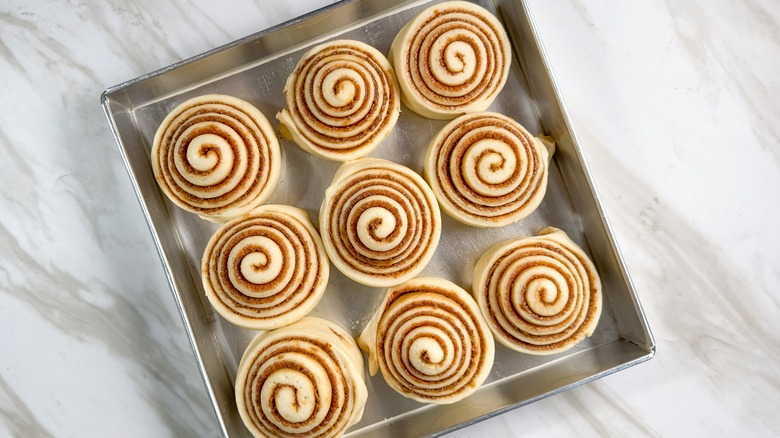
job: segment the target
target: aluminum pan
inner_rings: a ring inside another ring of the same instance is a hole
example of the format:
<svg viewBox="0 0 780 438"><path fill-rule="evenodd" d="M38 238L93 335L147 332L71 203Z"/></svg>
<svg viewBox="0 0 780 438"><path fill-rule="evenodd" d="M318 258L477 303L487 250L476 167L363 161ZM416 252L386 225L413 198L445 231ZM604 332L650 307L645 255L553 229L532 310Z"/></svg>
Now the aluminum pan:
<svg viewBox="0 0 780 438"><path fill-rule="evenodd" d="M442 244L423 275L446 277L469 289L473 262L493 243L511 237L534 234L546 224L562 228L589 252L601 274L606 298L601 321L593 336L568 352L550 357L527 357L497 345L496 363L485 385L474 395L454 405L426 406L406 399L391 390L378 375L368 380L370 396L362 422L352 427L347 436L416 436L441 434L650 359L656 346L604 215L528 9L524 1L477 0L501 18L509 33L515 53L508 83L491 109L512 116L533 132L551 135L558 141L546 198L536 213L525 220L499 230L475 230L445 217ZM247 436L233 404L233 382L238 361L253 332L231 326L216 315L205 298L200 282L199 261L204 247L216 227L174 207L160 193L152 175L149 157L153 135L162 118L177 104L196 95L215 92L237 95L257 105L271 120L284 103L283 85L302 53L317 42L335 38L356 38L386 52L398 29L430 2L358 0L340 3L107 90L102 97L103 106L151 230L223 434L232 437ZM283 140L284 160L280 184L269 201L303 206L315 220L323 193L338 165L310 156L291 143ZM352 283L334 269L325 296L312 314L332 319L357 336L380 300L383 292ZM390 137L371 155L390 159L420 171L428 139L447 122L424 119L405 109ZM293 177L293 171L310 176L305 180Z"/></svg>

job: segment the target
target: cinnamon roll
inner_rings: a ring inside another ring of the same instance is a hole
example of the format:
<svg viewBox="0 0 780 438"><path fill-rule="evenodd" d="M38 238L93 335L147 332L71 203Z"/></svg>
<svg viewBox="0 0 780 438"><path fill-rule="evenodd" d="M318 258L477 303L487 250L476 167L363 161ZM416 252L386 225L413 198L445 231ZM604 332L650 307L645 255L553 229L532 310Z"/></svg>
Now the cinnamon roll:
<svg viewBox="0 0 780 438"><path fill-rule="evenodd" d="M411 169L382 159L365 158L344 164L340 167L326 193L320 212L320 228L324 245L332 263L345 275L358 282L369 286L384 287L400 284L421 272L430 260L439 242L441 230L440 211L433 193L423 179Z"/></svg>
<svg viewBox="0 0 780 438"><path fill-rule="evenodd" d="M584 251L561 230L549 227L542 230L539 236L506 241L494 246L481 257L475 267L473 281L473 290L483 315L498 341L514 350L537 355L546 355L566 351L593 333L598 322L602 307L601 281L595 267Z"/></svg>
<svg viewBox="0 0 780 438"><path fill-rule="evenodd" d="M287 81L285 88L287 107L276 115L280 122L283 135L293 140L302 148L318 156L335 161L346 161L364 156L376 148L396 124L400 110L400 103L395 76L387 59L374 48L358 41L346 40L336 40L314 47L304 55Z"/></svg>
<svg viewBox="0 0 780 438"><path fill-rule="evenodd" d="M167 115L156 132L151 153L151 159L155 177L163 192L173 203L212 222L223 222L245 213L262 203L274 189L279 178L281 157L278 142L273 129L263 114L249 103L231 96L213 94L196 97L183 102Z"/></svg>
<svg viewBox="0 0 780 438"><path fill-rule="evenodd" d="M279 205L264 205L248 214L225 224L210 238L202 259L202 278L207 297L218 313L233 324L252 329L263 330L277 328L299 320L315 307L320 300L328 283L329 273L329 263L320 239L306 212L297 208Z"/></svg>
<svg viewBox="0 0 780 438"><path fill-rule="evenodd" d="M501 227L517 221L531 214L540 204L546 192L548 176L549 153L544 144L532 136L518 123L506 116L496 113L484 112L460 116L441 129L430 144L425 161L425 175L444 211L457 220L469 225L480 227Z"/></svg>
<svg viewBox="0 0 780 438"><path fill-rule="evenodd" d="M320 318L307 317L289 326L275 330L262 332L255 337L246 350L239 365L235 388L236 403L241 417L248 430L256 437L337 437L342 435L346 429L361 419L367 398L362 357L356 343L345 330L335 324Z"/></svg>
<svg viewBox="0 0 780 438"><path fill-rule="evenodd" d="M463 1L451 1L432 5L407 24L395 37L388 57L393 65L402 91L402 102L413 111L423 116L438 119L450 119L465 113L484 111L492 103L503 87L507 79L511 60L510 44L505 31L496 17L482 7Z"/></svg>
<svg viewBox="0 0 780 438"><path fill-rule="evenodd" d="M402 395L423 403L449 404L463 399L478 389L490 372L494 359L494 340L473 299L465 290L446 280L434 278L418 278L388 290L385 298L358 340L359 347L369 353L369 372L374 376L379 369L388 384Z"/></svg>

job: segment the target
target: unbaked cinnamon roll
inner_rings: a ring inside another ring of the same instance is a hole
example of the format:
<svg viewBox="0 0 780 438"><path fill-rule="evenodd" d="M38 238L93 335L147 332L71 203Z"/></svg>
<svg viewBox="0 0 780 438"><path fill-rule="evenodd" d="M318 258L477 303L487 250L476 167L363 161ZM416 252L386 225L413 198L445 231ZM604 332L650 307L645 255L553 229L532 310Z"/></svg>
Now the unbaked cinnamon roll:
<svg viewBox="0 0 780 438"><path fill-rule="evenodd" d="M307 317L289 326L259 333L246 349L239 366L235 386L236 403L241 417L249 431L256 437L337 437L342 435L347 428L359 421L362 416L367 397L362 358L356 343L345 330L335 324L320 318Z"/></svg>
<svg viewBox="0 0 780 438"><path fill-rule="evenodd" d="M151 159L155 177L163 192L175 204L212 222L223 222L245 213L262 203L274 189L279 178L281 157L278 142L273 129L263 114L251 104L235 97L213 94L196 97L183 102L167 115L156 132L151 153Z"/></svg>
<svg viewBox="0 0 780 438"><path fill-rule="evenodd" d="M381 159L365 158L344 164L340 167L326 193L320 212L320 229L325 247L332 263L345 275L358 282L369 286L384 287L400 284L421 272L430 260L439 242L441 230L441 216L435 197L423 178L407 167Z"/></svg>
<svg viewBox="0 0 780 438"><path fill-rule="evenodd" d="M264 205L246 215L226 223L211 237L202 258L202 280L208 299L218 313L233 324L252 329L263 330L277 328L299 320L315 307L320 300L328 283L329 273L329 263L318 234L305 211L297 208L279 205Z"/></svg>
<svg viewBox="0 0 780 438"><path fill-rule="evenodd" d="M282 126L282 133L293 140L304 149L323 158L339 161L346 161L364 156L376 148L396 124L400 110L400 103L395 76L387 59L374 48L358 41L346 40L336 40L314 47L304 55L287 81L285 88L287 107L276 115Z"/></svg>
<svg viewBox="0 0 780 438"><path fill-rule="evenodd" d="M546 193L548 175L549 153L544 144L511 118L497 113L484 112L461 116L443 127L431 142L425 160L425 175L444 211L454 218L466 224L479 227L501 227L517 221L531 214L540 204Z"/></svg>
<svg viewBox="0 0 780 438"><path fill-rule="evenodd" d="M466 397L478 389L490 372L494 359L494 340L473 299L465 290L446 280L434 278L418 278L388 290L387 295L358 340L359 347L369 353L369 369L371 376L380 370L388 385L403 395L420 402L442 404L453 403Z"/></svg>
<svg viewBox="0 0 780 438"><path fill-rule="evenodd" d="M504 30L497 18L482 7L463 1L450 1L433 5L425 10L408 23L394 39L388 56L395 70L402 93L402 102L413 111L426 117L438 119L450 119L465 113L484 111L498 95L507 80L511 59L510 43Z"/></svg>
<svg viewBox="0 0 780 438"><path fill-rule="evenodd" d="M539 236L511 240L500 243L489 250L479 259L474 271L473 290L483 315L498 341L516 351L539 355L546 355L566 351L593 333L598 322L602 307L601 281L595 267L584 251L561 230L549 227L542 230Z"/></svg>

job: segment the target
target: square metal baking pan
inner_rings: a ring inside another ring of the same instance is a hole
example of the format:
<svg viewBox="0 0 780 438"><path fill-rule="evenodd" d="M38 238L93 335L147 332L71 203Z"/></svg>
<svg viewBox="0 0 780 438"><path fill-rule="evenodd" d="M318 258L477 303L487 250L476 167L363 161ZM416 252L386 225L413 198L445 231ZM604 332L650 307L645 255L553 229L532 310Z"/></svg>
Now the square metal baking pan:
<svg viewBox="0 0 780 438"><path fill-rule="evenodd" d="M532 133L552 136L557 143L546 198L536 213L514 225L495 230L473 229L443 216L442 240L435 256L422 275L448 278L469 290L474 262L490 245L507 238L532 235L548 224L563 229L590 254L602 277L605 300L601 319L594 335L567 352L547 357L527 356L497 345L495 365L485 385L471 397L449 406L423 405L402 397L387 386L380 375L367 379L370 397L362 420L348 430L347 436L418 436L442 434L651 359L655 350L653 338L603 212L550 69L526 1L477 0L500 19L509 33L514 53L509 81L490 109L514 117ZM153 135L165 115L182 101L200 94L219 93L234 95L255 104L278 129L274 116L284 105L283 84L302 54L310 47L327 39L346 38L363 41L386 53L395 35L408 20L434 1L355 0L342 2L104 91L102 104L153 236L223 435L233 437L248 436L235 408L233 384L240 356L254 333L231 325L217 316L206 299L200 279L200 259L207 242L217 226L173 206L157 188L149 157ZM320 202L338 164L311 156L292 143L282 139L283 159L281 181L268 203L283 203L305 208L316 223ZM357 336L383 297L383 291L355 284L332 268L328 290L311 315L329 318ZM404 108L394 132L370 155L393 160L421 172L427 143L446 121L428 120Z"/></svg>

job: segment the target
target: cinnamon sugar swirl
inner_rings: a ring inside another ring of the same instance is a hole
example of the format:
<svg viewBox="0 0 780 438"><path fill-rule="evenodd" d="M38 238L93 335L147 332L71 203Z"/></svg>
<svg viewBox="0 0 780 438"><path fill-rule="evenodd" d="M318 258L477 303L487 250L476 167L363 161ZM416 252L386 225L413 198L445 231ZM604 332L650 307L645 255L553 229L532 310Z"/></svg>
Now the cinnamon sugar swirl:
<svg viewBox="0 0 780 438"><path fill-rule="evenodd" d="M444 211L454 218L466 224L479 227L501 227L517 221L529 215L538 207L546 193L550 154L544 144L511 118L497 113L486 112L461 116L442 128L430 144L425 161L425 174Z"/></svg>
<svg viewBox="0 0 780 438"><path fill-rule="evenodd" d="M358 340L359 347L369 353L369 371L373 376L379 369L388 384L402 395L420 402L442 404L453 403L466 397L478 389L490 372L494 358L494 340L473 299L465 290L446 280L434 278L418 278L388 290L385 298Z"/></svg>
<svg viewBox="0 0 780 438"><path fill-rule="evenodd" d="M175 204L212 222L223 222L245 213L262 203L274 189L279 178L281 158L278 141L269 122L259 110L247 102L231 96L211 94L193 98L182 103L167 115L156 132L151 153L151 159L155 177L164 194Z"/></svg>
<svg viewBox="0 0 780 438"><path fill-rule="evenodd" d="M451 1L432 5L407 24L394 39L388 56L395 70L402 93L402 102L413 111L426 117L438 119L450 119L465 113L484 111L491 104L503 87L507 79L511 60L510 42L499 21L490 12L479 6L463 1Z"/></svg>
<svg viewBox="0 0 780 438"><path fill-rule="evenodd" d="M561 230L549 227L542 230L538 236L502 242L487 251L476 264L473 280L473 290L483 315L498 341L516 351L539 355L553 354L566 351L593 333L598 322L602 307L601 281L595 267L583 250Z"/></svg>
<svg viewBox="0 0 780 438"><path fill-rule="evenodd" d="M254 437L337 437L343 435L346 429L361 419L367 398L362 357L356 343L345 330L335 324L320 318L307 317L289 326L259 333L246 349L238 368L235 389L237 408L244 423Z"/></svg>
<svg viewBox="0 0 780 438"><path fill-rule="evenodd" d="M337 161L346 161L364 156L376 148L396 124L400 110L400 100L395 76L387 59L374 48L358 41L346 40L336 40L314 47L304 55L287 81L285 88L287 107L276 115L282 126L282 133L307 151L324 158Z"/></svg>
<svg viewBox="0 0 780 438"><path fill-rule="evenodd" d="M291 323L303 317L314 308L321 298L327 285L329 276L329 263L320 239L306 212L297 208L279 205L267 205L259 207L246 215L226 223L211 238L202 258L202 280L208 299L219 314L232 323L249 329L264 330L277 328Z"/></svg>
<svg viewBox="0 0 780 438"><path fill-rule="evenodd" d="M366 158L341 165L326 193L320 212L320 229L326 250L333 264L348 277L360 283L371 286L384 287L400 284L421 272L430 260L439 242L441 230L440 212L434 195L421 176L404 166L380 159Z"/></svg>

